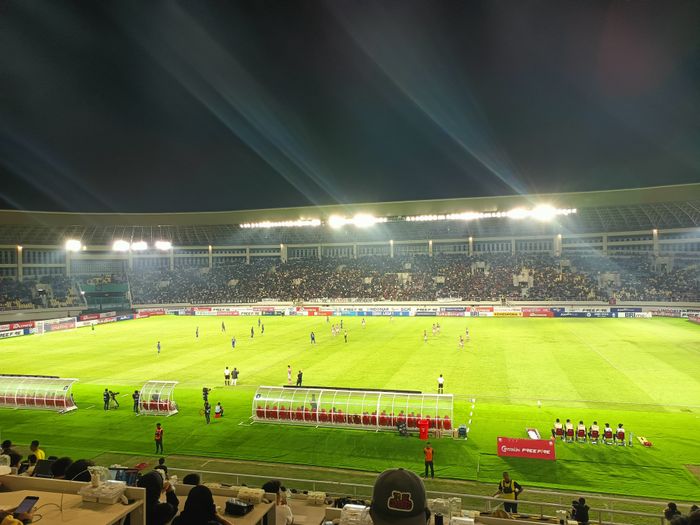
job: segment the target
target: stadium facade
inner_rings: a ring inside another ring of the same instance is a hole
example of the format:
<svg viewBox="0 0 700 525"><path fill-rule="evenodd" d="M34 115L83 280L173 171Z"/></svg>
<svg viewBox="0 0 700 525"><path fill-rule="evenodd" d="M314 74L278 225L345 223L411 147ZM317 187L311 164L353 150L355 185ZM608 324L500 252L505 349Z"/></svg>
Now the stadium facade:
<svg viewBox="0 0 700 525"><path fill-rule="evenodd" d="M0 211L0 277L20 279L54 275L71 276L145 269L208 268L263 258L279 259L387 257L443 254L468 255L486 253L543 253L559 256L570 254L602 254L610 256L645 255L656 257L700 257L700 184L595 192L418 201L204 213L141 214L95 213L88 214L9 211ZM529 209L542 204L576 212L546 221L528 219L518 220L504 215L513 210ZM351 217L360 212L382 220L368 229L349 225L334 230L328 224L333 216ZM301 219L321 221L319 226L249 227L264 221L297 221ZM79 251L67 251L64 246L67 240L79 241ZM483 218L451 219L450 214L480 214ZM125 241L131 249L114 251L115 240ZM166 251L154 248L157 241L166 241ZM146 242L147 249L133 249L138 242Z"/></svg>

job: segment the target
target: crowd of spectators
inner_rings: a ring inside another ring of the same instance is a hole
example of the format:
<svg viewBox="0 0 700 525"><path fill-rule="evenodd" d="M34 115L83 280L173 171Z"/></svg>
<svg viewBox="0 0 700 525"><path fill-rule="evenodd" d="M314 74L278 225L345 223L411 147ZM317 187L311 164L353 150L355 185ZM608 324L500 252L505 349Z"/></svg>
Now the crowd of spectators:
<svg viewBox="0 0 700 525"><path fill-rule="evenodd" d="M0 279L0 310L11 310L41 308L57 308L78 306L80 302L72 279L66 276L58 275L56 276L47 276L39 278L26 278L21 281L9 278Z"/></svg>
<svg viewBox="0 0 700 525"><path fill-rule="evenodd" d="M134 304L173 303L216 303L253 302L267 299L285 301L346 299L351 300L431 301L447 298L471 301L526 300L546 301L595 300L700 301L700 271L695 264L679 264L671 270L654 267L650 258L558 257L547 255L515 255L492 254L469 256L446 255L405 257L364 257L356 259L296 259L284 263L271 258L221 267L140 272L129 274Z"/></svg>
<svg viewBox="0 0 700 525"><path fill-rule="evenodd" d="M187 268L138 270L122 276L109 276L108 282L129 281L133 304L186 303L190 304L256 302L261 300L298 301L342 299L360 301L431 301L448 298L470 301L578 301L599 300L683 302L700 301L700 270L697 259L679 259L671 265L655 265L653 257L568 256L560 258L542 254L483 254L470 256L437 254L433 258L423 255L390 258L384 257L297 259L283 263L272 257L256 257L248 264L238 258L230 265L207 268ZM0 310L34 308L80 306L76 284L66 276L52 276L34 280L0 279Z"/></svg>

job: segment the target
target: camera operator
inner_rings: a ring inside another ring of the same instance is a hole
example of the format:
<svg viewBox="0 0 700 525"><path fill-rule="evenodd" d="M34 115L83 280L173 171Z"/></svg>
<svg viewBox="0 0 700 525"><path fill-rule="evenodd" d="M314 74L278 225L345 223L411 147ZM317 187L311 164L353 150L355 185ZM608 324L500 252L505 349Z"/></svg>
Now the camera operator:
<svg viewBox="0 0 700 525"><path fill-rule="evenodd" d="M115 392L110 390L109 393L110 398L111 400L114 404L115 405L114 408L119 408L119 403L117 399L116 398L117 395L119 395L119 392Z"/></svg>

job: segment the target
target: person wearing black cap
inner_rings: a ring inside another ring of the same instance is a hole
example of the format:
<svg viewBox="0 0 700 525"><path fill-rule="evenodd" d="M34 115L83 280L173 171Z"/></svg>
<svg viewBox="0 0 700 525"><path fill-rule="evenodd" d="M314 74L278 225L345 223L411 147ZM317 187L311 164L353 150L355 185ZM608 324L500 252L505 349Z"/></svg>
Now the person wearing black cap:
<svg viewBox="0 0 700 525"><path fill-rule="evenodd" d="M370 515L374 525L426 525L430 517L430 511L428 511L425 487L421 479L413 472L399 468L387 470L380 474L374 484Z"/></svg>

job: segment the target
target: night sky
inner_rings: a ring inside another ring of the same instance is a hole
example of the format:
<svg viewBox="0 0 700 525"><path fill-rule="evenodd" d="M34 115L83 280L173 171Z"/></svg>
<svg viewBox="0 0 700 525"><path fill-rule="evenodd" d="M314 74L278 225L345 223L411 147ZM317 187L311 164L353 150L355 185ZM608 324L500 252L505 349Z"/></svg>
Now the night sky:
<svg viewBox="0 0 700 525"><path fill-rule="evenodd" d="M437 0L229 1L21 1L0 1L0 209L133 212L202 211L624 188L700 181L700 1Z"/></svg>

